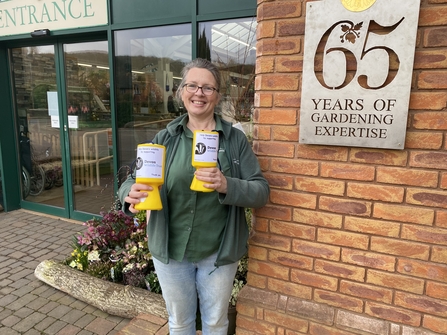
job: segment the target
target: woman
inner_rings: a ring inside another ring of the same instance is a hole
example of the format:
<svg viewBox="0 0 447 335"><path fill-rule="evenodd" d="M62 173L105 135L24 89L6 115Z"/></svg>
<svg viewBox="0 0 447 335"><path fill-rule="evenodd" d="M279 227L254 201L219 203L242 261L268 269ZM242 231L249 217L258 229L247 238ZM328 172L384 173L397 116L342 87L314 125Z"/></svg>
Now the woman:
<svg viewBox="0 0 447 335"><path fill-rule="evenodd" d="M186 65L182 72L183 77L177 93L187 113L177 118L155 136L153 143L164 145L166 149L165 182L160 191L163 209L149 213L148 236L150 249L169 315L169 327L171 335L177 334L196 335L195 322L198 299L201 313L203 335L227 334L228 322L227 316L229 300L239 259L246 253L248 233L244 208L259 208L266 204L269 194L269 186L261 171L259 164L244 134L216 116L214 110L220 99L221 76L216 66L204 59L197 59ZM195 171L191 164L193 134L195 130L219 131L219 168L200 168ZM130 176L119 190L119 197L127 213L136 213L135 205L150 194L151 187L136 183ZM189 188L194 175L208 188L216 192L195 192Z"/></svg>

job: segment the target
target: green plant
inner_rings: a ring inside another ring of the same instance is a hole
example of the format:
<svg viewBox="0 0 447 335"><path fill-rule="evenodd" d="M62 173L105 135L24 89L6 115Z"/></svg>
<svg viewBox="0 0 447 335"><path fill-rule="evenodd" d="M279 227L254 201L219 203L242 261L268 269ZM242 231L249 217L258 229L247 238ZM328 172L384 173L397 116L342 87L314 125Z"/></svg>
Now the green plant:
<svg viewBox="0 0 447 335"><path fill-rule="evenodd" d="M236 306L238 296L240 291L245 285L247 281L246 277L248 269L248 255L245 255L239 262L238 267L235 278L234 277L233 287L229 302L231 306Z"/></svg>
<svg viewBox="0 0 447 335"><path fill-rule="evenodd" d="M231 306L236 306L238 296L240 291L245 285L247 282L248 262L249 258L247 253L240 259L233 284L233 287L229 302ZM246 208L245 213L247 224L250 232L252 228L252 209Z"/></svg>
<svg viewBox="0 0 447 335"><path fill-rule="evenodd" d="M111 280L111 273L109 264L99 261L92 261L88 266L85 272L94 277L109 281Z"/></svg>
<svg viewBox="0 0 447 335"><path fill-rule="evenodd" d="M86 270L88 266L88 251L84 248L81 246L77 245L76 244L72 253L71 252L71 257L67 260L67 264L74 268L76 268L82 271Z"/></svg>
<svg viewBox="0 0 447 335"><path fill-rule="evenodd" d="M160 294L162 293L160 284L158 280L158 278L155 271L151 271L146 275L145 279L147 287L150 291L156 293Z"/></svg>

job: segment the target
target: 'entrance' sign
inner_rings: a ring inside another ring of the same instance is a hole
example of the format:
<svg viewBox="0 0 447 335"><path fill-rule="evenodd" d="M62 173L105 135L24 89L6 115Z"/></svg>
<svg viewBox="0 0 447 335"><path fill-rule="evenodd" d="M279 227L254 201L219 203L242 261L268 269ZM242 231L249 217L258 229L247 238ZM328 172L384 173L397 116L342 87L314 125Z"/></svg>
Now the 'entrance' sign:
<svg viewBox="0 0 447 335"><path fill-rule="evenodd" d="M17 34L30 33L36 30L43 29L55 30L104 25L108 23L108 17L107 0L16 0L0 1L0 36L17 35Z"/></svg>
<svg viewBox="0 0 447 335"><path fill-rule="evenodd" d="M321 0L307 3L300 123L300 143L382 148L403 149L405 138L419 12L420 0L393 1L385 0Z"/></svg>

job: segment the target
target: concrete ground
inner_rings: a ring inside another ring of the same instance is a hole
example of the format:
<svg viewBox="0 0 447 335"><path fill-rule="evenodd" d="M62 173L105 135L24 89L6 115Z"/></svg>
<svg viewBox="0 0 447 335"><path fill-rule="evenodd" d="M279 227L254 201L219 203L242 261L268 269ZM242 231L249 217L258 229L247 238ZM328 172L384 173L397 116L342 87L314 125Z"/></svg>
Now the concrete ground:
<svg viewBox="0 0 447 335"><path fill-rule="evenodd" d="M0 335L7 335L94 335L122 335L155 334L165 325L166 320L155 320L148 316L141 316L133 320L111 315L74 298L38 280L34 275L35 268L42 261L47 259L62 260L70 254L72 250L70 244L72 236L85 229L79 222L69 221L24 210L19 210L7 213L0 212ZM167 334L167 326L160 334Z"/></svg>

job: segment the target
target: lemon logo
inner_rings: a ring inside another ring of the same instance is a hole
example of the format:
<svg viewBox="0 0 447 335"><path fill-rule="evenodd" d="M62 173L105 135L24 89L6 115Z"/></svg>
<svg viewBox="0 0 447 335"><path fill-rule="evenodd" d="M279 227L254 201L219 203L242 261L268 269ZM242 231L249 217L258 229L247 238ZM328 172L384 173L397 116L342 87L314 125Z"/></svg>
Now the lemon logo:
<svg viewBox="0 0 447 335"><path fill-rule="evenodd" d="M357 12L363 11L371 7L376 1L377 0L341 0L342 3L344 7L350 11Z"/></svg>

